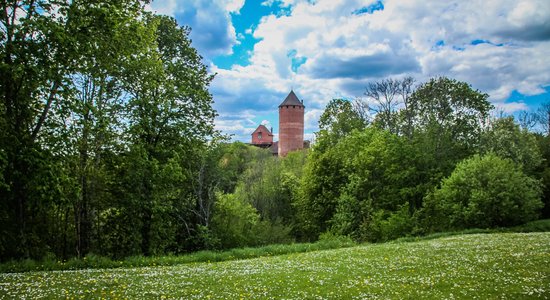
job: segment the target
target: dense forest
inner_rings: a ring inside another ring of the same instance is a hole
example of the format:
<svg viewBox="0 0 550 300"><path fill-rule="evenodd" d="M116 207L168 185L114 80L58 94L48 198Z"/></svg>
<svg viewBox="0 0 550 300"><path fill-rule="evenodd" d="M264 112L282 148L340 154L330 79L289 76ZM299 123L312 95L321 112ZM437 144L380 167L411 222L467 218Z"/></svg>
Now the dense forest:
<svg viewBox="0 0 550 300"><path fill-rule="evenodd" d="M215 249L316 240L323 236L344 235L359 241L381 242L403 236L450 230L512 226L542 217L550 218L550 102L536 112L519 114L516 119L495 112L487 96L466 83L443 77L417 84L412 78L388 79L366 85L365 95L354 101L335 99L330 101L319 121L319 132L311 149L289 153L285 158L274 157L266 150L230 140L214 129L215 113L208 87L213 78L189 39L190 28L179 26L173 18L145 12L142 0L24 1L1 2L0 28L0 262L13 259L54 257L61 260L93 254L115 258L139 255L175 254L205 249Z"/></svg>

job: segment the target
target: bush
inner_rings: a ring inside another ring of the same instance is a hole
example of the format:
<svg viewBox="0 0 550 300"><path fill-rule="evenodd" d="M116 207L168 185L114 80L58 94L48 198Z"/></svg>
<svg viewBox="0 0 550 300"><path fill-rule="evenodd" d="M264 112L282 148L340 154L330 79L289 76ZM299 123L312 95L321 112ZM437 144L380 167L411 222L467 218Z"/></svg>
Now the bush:
<svg viewBox="0 0 550 300"><path fill-rule="evenodd" d="M490 153L483 156L476 155L458 164L456 168L450 176L442 181L441 187L433 192L425 201L425 211L433 212L424 216L432 219L433 227L439 230L474 228L489 228L513 226L536 219L542 204L540 199L541 193L541 183L525 175L518 166L508 159L504 159Z"/></svg>
<svg viewBox="0 0 550 300"><path fill-rule="evenodd" d="M255 237L254 232L255 228L260 221L258 211L248 203L240 199L233 194L217 194L218 199L211 222L212 233L219 238L221 247L225 249L248 246L253 245Z"/></svg>
<svg viewBox="0 0 550 300"><path fill-rule="evenodd" d="M361 225L362 239L373 242L383 242L406 236L410 234L413 228L413 220L409 213L408 204L403 204L397 211L393 212L382 210L378 210L373 213L368 221Z"/></svg>

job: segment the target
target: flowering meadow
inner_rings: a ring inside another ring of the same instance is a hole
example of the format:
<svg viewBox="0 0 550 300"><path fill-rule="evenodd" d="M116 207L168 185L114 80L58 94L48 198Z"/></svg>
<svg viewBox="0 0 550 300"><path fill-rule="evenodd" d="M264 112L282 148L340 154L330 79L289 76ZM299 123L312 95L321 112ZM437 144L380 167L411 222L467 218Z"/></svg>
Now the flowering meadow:
<svg viewBox="0 0 550 300"><path fill-rule="evenodd" d="M550 298L550 232L542 233L503 233L462 235L415 242L398 242L382 244L368 244L357 247L211 263L195 263L164 267L156 267L13 273L0 274L0 299L80 298L139 299L147 298L164 299L172 298L193 299L375 299L431 298L438 299L498 299Z"/></svg>

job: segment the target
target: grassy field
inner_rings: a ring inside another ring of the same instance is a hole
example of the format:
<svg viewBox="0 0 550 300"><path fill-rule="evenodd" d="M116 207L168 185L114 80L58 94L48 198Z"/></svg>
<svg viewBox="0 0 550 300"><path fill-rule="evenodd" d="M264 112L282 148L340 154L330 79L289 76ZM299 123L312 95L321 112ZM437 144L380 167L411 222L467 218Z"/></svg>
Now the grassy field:
<svg viewBox="0 0 550 300"><path fill-rule="evenodd" d="M0 274L0 299L27 298L128 298L241 299L295 299L432 298L497 299L550 298L550 233L542 233L504 233L459 235L415 242L397 242L259 258L211 263L192 263L175 266L38 272Z"/></svg>

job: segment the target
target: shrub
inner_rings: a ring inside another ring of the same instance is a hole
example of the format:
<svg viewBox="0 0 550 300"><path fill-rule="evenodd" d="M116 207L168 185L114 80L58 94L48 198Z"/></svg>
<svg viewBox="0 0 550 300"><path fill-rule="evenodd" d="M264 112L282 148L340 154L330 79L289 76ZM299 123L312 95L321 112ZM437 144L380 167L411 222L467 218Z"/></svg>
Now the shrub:
<svg viewBox="0 0 550 300"><path fill-rule="evenodd" d="M221 247L226 249L231 248L247 246L254 244L254 232L255 228L260 221L258 211L248 203L240 199L233 194L218 194L218 198L212 219L212 231L220 240Z"/></svg>
<svg viewBox="0 0 550 300"><path fill-rule="evenodd" d="M483 156L476 155L459 163L451 175L442 181L441 187L433 192L425 201L425 210L434 212L433 219L438 223L435 227L439 229L490 228L512 226L527 222L536 219L542 204L540 199L541 193L541 183L525 175L518 166L508 159L504 159L490 153ZM428 219L433 217L427 214Z"/></svg>

